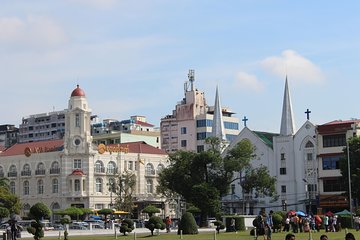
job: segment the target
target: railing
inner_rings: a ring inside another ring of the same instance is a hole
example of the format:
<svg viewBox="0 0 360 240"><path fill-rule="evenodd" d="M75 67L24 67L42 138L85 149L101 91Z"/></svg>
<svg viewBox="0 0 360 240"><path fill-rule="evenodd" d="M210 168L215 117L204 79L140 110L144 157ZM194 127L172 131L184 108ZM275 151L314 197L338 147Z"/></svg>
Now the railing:
<svg viewBox="0 0 360 240"><path fill-rule="evenodd" d="M95 167L95 171L93 172L98 173L105 173L105 167Z"/></svg>
<svg viewBox="0 0 360 240"><path fill-rule="evenodd" d="M35 175L45 175L45 169L38 169L36 170L35 171Z"/></svg>
<svg viewBox="0 0 360 240"><path fill-rule="evenodd" d="M17 172L16 171L14 172L8 172L8 177L17 177Z"/></svg>
<svg viewBox="0 0 360 240"><path fill-rule="evenodd" d="M31 170L23 170L25 171L21 171L21 176L31 176Z"/></svg>
<svg viewBox="0 0 360 240"><path fill-rule="evenodd" d="M60 168L50 168L50 174L60 174Z"/></svg>

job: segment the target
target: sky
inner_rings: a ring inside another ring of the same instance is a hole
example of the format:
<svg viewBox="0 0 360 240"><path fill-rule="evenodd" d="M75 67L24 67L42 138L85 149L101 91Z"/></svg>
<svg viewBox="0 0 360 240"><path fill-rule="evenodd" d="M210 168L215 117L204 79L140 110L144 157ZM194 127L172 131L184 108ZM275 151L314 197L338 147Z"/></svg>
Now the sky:
<svg viewBox="0 0 360 240"><path fill-rule="evenodd" d="M30 1L16 0L8 1L0 0L0 110L0 124L20 124L22 118L29 115L66 109L71 92L78 84L84 90L93 113L104 119L112 118L122 120L134 115L144 115L151 124L159 126L161 118L171 113L175 106L184 96L184 86L189 69L195 69L195 87L205 93L207 103L213 106L217 84L222 105L228 107L241 119L245 116L249 119L247 125L251 130L279 132L280 127L283 95L286 75L289 83L295 122L297 129L306 121L305 109L311 109L310 121L317 125L335 120L359 118L358 97L360 86L360 24L360 1L350 0L345 2L322 0L315 1L271 0L136 0L34 0Z"/></svg>

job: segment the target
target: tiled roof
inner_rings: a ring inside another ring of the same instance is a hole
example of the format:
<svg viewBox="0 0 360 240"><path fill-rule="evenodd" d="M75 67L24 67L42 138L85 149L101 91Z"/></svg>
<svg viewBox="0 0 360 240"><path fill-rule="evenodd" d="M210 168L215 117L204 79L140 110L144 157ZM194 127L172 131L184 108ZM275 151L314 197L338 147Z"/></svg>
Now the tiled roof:
<svg viewBox="0 0 360 240"><path fill-rule="evenodd" d="M253 131L263 142L271 148L273 148L273 137L275 136L279 136L279 134L266 132Z"/></svg>
<svg viewBox="0 0 360 240"><path fill-rule="evenodd" d="M128 148L128 152L131 153L135 153L154 154L166 155L168 154L164 151L158 148L152 146L143 141L140 141L136 142L131 142L119 144L110 144L106 146L111 147L116 147L120 146L122 148Z"/></svg>
<svg viewBox="0 0 360 240"><path fill-rule="evenodd" d="M153 127L155 125L153 125L149 123L137 120L136 121L135 123L140 125L143 126Z"/></svg>
<svg viewBox="0 0 360 240"><path fill-rule="evenodd" d="M328 125L343 124L355 123L359 123L360 121L360 120L356 119L354 120L335 120L324 124L321 126Z"/></svg>
<svg viewBox="0 0 360 240"><path fill-rule="evenodd" d="M6 148L4 146L0 146L0 152L4 151Z"/></svg>
<svg viewBox="0 0 360 240"><path fill-rule="evenodd" d="M86 175L83 171L79 169L77 169L73 170L73 172L69 175L78 176L82 176Z"/></svg>
<svg viewBox="0 0 360 240"><path fill-rule="evenodd" d="M28 153L43 152L47 152L60 151L63 149L64 141L62 140L50 140L48 141L43 141L24 143L20 143L16 144L11 147L0 153L0 157L8 156L23 155L25 154L25 149Z"/></svg>

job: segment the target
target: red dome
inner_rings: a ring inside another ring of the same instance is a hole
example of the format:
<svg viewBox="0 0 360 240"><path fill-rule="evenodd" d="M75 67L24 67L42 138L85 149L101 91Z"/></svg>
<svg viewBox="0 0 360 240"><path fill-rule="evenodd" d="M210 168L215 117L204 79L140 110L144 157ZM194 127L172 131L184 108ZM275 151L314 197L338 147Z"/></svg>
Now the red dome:
<svg viewBox="0 0 360 240"><path fill-rule="evenodd" d="M78 96L85 96L85 92L80 88L79 89L79 85L77 85L77 88L72 91L71 96L71 97Z"/></svg>

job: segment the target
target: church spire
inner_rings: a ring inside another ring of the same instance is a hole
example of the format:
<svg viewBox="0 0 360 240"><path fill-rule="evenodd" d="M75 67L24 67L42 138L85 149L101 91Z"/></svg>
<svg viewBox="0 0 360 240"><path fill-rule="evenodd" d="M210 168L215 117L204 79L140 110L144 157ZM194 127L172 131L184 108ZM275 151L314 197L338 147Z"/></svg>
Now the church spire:
<svg viewBox="0 0 360 240"><path fill-rule="evenodd" d="M293 115L292 106L289 88L288 89L288 84L287 75L286 77L285 86L283 103L282 116L281 122L280 135L284 136L293 135L295 131L295 127L293 119Z"/></svg>
<svg viewBox="0 0 360 240"><path fill-rule="evenodd" d="M226 142L226 138L224 124L222 116L222 108L220 102L220 98L218 92L218 85L216 88L215 102L214 107L214 111L212 127L212 132L211 136L213 137L217 137L221 140L225 140Z"/></svg>

